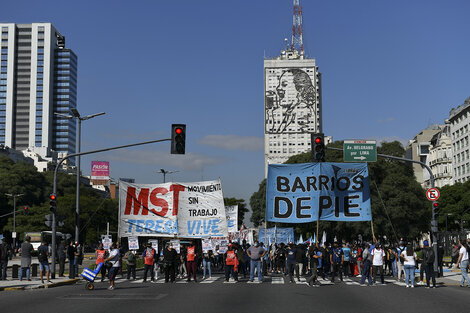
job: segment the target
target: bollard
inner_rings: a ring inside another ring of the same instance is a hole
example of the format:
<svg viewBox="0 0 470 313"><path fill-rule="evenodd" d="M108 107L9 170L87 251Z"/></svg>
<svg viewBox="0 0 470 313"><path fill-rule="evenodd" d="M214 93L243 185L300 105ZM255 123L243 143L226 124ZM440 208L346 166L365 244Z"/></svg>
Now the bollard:
<svg viewBox="0 0 470 313"><path fill-rule="evenodd" d="M38 268L39 264L32 264L32 277L37 277L38 275Z"/></svg>
<svg viewBox="0 0 470 313"><path fill-rule="evenodd" d="M15 264L13 265L12 266L12 278L18 278L19 265Z"/></svg>

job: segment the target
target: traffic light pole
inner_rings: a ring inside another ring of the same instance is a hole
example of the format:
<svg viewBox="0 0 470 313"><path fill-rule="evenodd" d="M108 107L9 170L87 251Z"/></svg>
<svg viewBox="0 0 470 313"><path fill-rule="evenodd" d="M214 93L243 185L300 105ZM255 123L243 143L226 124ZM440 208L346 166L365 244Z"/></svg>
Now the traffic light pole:
<svg viewBox="0 0 470 313"><path fill-rule="evenodd" d="M433 268L435 273L439 273L438 266L438 239L437 235L438 231L438 224L434 214L432 214L431 226L431 230L433 245L433 250L435 255ZM427 170L430 176L431 188L434 188L434 176L429 166L422 162L399 157L382 154L377 154L377 156L400 161L419 164ZM326 147L326 149L332 150L345 151L340 148Z"/></svg>
<svg viewBox="0 0 470 313"><path fill-rule="evenodd" d="M62 163L66 160L73 157L92 154L114 150L127 148L137 146L160 142L167 141L171 141L171 138L167 139L163 139L148 141L137 143L107 148L77 153L71 154L66 156L60 160L57 164L55 168L53 180L53 194L57 196L57 178L58 170ZM56 253L56 213L54 210L52 213L52 256L51 277L55 278Z"/></svg>

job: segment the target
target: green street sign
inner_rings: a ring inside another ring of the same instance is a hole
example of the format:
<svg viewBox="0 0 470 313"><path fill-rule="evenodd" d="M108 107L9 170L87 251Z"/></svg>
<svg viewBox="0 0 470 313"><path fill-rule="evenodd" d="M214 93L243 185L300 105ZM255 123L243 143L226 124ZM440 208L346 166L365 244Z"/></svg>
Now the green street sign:
<svg viewBox="0 0 470 313"><path fill-rule="evenodd" d="M376 145L376 140L345 140L343 148L344 162L376 162L377 158Z"/></svg>

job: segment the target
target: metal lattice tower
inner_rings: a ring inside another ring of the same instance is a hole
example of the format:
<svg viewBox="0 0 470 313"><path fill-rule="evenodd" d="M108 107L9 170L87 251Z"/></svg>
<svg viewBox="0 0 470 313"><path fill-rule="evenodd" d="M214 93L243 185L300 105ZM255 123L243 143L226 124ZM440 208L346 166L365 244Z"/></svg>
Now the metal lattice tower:
<svg viewBox="0 0 470 313"><path fill-rule="evenodd" d="M300 5L300 0L294 0L293 3L293 28L291 48L302 52L304 51L303 46L303 35L302 12L302 8Z"/></svg>

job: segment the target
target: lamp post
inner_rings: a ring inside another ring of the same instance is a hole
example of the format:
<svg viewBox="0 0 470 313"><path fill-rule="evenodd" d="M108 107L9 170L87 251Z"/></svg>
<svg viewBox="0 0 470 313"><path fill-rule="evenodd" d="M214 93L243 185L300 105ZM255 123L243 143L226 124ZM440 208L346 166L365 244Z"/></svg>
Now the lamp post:
<svg viewBox="0 0 470 313"><path fill-rule="evenodd" d="M105 112L102 112L90 115L85 116L81 116L76 108L71 109L72 115L68 115L59 113L54 113L57 115L65 118L70 119L76 118L78 122L78 132L77 151L78 155L81 151L81 122L105 114ZM75 226L75 242L79 242L79 229L80 207L80 154L77 157L77 165L76 196L76 205Z"/></svg>
<svg viewBox="0 0 470 313"><path fill-rule="evenodd" d="M17 248L16 247L16 198L21 196L25 194L4 194L11 197L13 197L14 206L13 215L13 249Z"/></svg>
<svg viewBox="0 0 470 313"><path fill-rule="evenodd" d="M180 172L178 171L167 171L162 168L161 170L160 168L160 172L156 172L159 173L163 174L163 183L167 182L166 181L166 174L170 174Z"/></svg>

